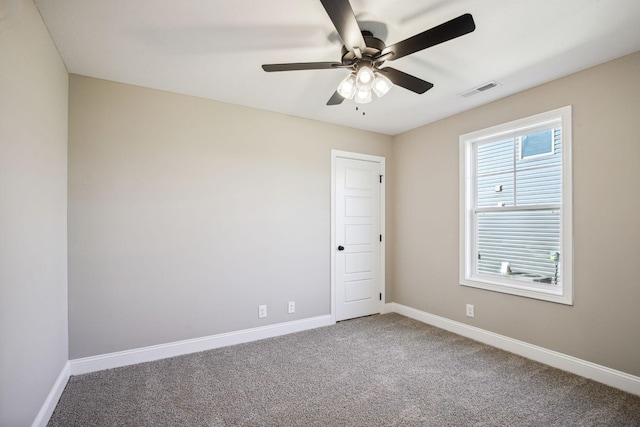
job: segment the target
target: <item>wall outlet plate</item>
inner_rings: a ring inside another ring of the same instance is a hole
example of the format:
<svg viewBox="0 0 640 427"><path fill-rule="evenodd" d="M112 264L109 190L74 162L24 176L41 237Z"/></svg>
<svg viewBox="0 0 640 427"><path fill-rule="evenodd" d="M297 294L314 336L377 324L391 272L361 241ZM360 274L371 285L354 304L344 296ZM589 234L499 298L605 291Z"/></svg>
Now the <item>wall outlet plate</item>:
<svg viewBox="0 0 640 427"><path fill-rule="evenodd" d="M466 307L466 316L469 317L474 317L474 306L471 304L467 304Z"/></svg>
<svg viewBox="0 0 640 427"><path fill-rule="evenodd" d="M289 301L288 304L288 313L290 314L295 313L295 301Z"/></svg>
<svg viewBox="0 0 640 427"><path fill-rule="evenodd" d="M263 318L267 317L267 306L265 305L260 305L259 308L259 318Z"/></svg>

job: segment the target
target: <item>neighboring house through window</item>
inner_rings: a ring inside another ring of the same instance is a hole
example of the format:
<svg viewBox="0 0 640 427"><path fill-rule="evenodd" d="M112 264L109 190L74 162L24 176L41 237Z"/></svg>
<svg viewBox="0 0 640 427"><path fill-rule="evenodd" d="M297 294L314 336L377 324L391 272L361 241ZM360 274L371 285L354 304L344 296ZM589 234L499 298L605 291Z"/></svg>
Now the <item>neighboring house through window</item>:
<svg viewBox="0 0 640 427"><path fill-rule="evenodd" d="M460 136L460 284L464 285L567 304L572 304L572 257L571 106L562 108Z"/></svg>

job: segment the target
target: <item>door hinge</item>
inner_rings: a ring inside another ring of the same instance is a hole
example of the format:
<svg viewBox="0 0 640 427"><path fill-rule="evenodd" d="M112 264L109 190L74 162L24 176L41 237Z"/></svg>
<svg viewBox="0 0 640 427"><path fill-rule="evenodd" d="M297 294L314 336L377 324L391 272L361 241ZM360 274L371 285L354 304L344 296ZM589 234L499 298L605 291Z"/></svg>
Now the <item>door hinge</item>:
<svg viewBox="0 0 640 427"><path fill-rule="evenodd" d="M379 296L380 301L382 301L382 293L380 293Z"/></svg>
<svg viewBox="0 0 640 427"><path fill-rule="evenodd" d="M382 183L383 177L383 175L379 175L379 182Z"/></svg>
<svg viewBox="0 0 640 427"><path fill-rule="evenodd" d="M382 236L380 233L379 237L379 241L382 242Z"/></svg>

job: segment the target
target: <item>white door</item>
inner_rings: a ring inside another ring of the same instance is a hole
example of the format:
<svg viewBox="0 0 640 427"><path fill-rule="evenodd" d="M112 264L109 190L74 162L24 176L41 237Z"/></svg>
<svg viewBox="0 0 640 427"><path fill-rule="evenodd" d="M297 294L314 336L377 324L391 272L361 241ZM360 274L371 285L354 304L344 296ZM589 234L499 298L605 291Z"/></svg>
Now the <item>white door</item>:
<svg viewBox="0 0 640 427"><path fill-rule="evenodd" d="M335 156L334 168L335 177L334 202L335 207L334 228L335 294L335 320L338 321L382 312L382 271L381 267L382 241L381 213L382 205L382 172L384 159L380 158L365 160Z"/></svg>

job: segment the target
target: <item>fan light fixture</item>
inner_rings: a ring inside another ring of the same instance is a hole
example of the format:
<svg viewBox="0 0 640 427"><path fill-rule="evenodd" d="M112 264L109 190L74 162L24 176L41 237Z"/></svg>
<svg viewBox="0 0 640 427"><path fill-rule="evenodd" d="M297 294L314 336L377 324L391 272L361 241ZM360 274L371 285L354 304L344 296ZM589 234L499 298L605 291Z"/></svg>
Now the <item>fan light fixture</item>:
<svg viewBox="0 0 640 427"><path fill-rule="evenodd" d="M365 104L371 102L372 99L371 90L365 89L358 89L356 93L353 101L359 104Z"/></svg>
<svg viewBox="0 0 640 427"><path fill-rule="evenodd" d="M372 69L369 65L363 64L357 68L356 77L356 84L359 89L363 89L370 90L373 83L375 77Z"/></svg>
<svg viewBox="0 0 640 427"><path fill-rule="evenodd" d="M376 73L375 79L373 85L373 90L378 97L382 97L393 87L393 83L385 76L380 73Z"/></svg>
<svg viewBox="0 0 640 427"><path fill-rule="evenodd" d="M337 91L344 99L353 99L357 103L362 104L371 102L372 98L371 91L373 90L378 97L384 96L394 85L388 78L378 71L375 71L369 64L362 64L358 66L357 71L352 73L343 80L338 86Z"/></svg>
<svg viewBox="0 0 640 427"><path fill-rule="evenodd" d="M340 84L337 89L337 91L343 98L348 99L352 99L355 94L357 89L356 82L356 75L352 73L344 79Z"/></svg>

